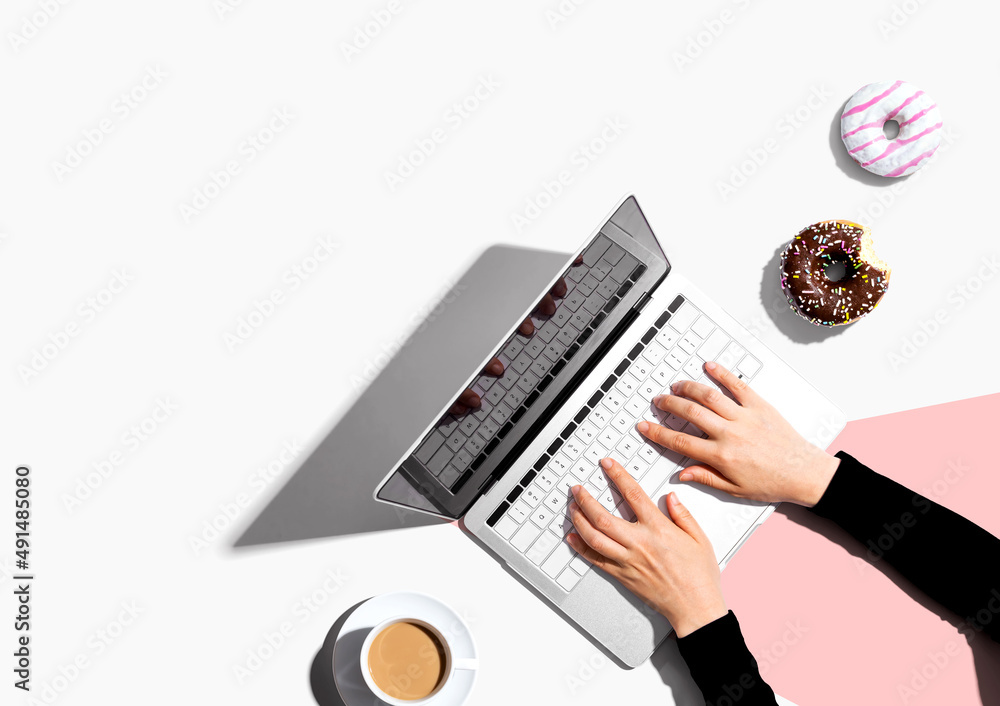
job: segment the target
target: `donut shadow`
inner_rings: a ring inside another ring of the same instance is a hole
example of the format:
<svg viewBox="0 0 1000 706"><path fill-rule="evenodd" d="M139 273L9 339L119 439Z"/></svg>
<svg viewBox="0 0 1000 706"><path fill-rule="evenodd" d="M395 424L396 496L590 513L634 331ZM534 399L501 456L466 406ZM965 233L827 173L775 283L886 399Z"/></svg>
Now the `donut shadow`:
<svg viewBox="0 0 1000 706"><path fill-rule="evenodd" d="M763 270L761 281L760 296L761 304L778 330L789 339L800 344L809 344L818 343L840 334L857 322L853 322L836 326L817 326L802 318L792 310L780 286L780 260L787 243L779 246Z"/></svg>
<svg viewBox="0 0 1000 706"><path fill-rule="evenodd" d="M883 177L868 171L859 165L849 154L841 136L841 116L846 106L849 101L845 101L835 113L831 126L829 139L831 150L837 165L843 172L853 179L869 186L882 187L890 186L908 179L910 175L902 177Z"/></svg>

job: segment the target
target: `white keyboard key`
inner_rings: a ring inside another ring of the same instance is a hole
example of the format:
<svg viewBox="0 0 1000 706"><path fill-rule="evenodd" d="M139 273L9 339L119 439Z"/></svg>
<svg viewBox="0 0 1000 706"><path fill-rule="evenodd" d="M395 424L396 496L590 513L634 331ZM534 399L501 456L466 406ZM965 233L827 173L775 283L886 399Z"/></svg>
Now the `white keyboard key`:
<svg viewBox="0 0 1000 706"><path fill-rule="evenodd" d="M528 522L522 526L513 536L511 540L511 545L515 547L519 552L524 552L528 547L538 536L542 530L532 523Z"/></svg>
<svg viewBox="0 0 1000 706"><path fill-rule="evenodd" d="M561 451L570 459L575 460L584 452L584 447L577 438L572 437L563 444Z"/></svg>
<svg viewBox="0 0 1000 706"><path fill-rule="evenodd" d="M639 449L640 441L626 434L616 447L616 457L619 462L624 462L629 459Z"/></svg>
<svg viewBox="0 0 1000 706"><path fill-rule="evenodd" d="M622 434L610 426L601 431L597 441L607 450L613 449L621 439Z"/></svg>
<svg viewBox="0 0 1000 706"><path fill-rule="evenodd" d="M637 458L644 460L647 464L651 464L655 462L659 456L658 448L650 443L647 443L641 447Z"/></svg>
<svg viewBox="0 0 1000 706"><path fill-rule="evenodd" d="M615 501L614 492L609 488L603 491L598 499L600 503L606 510L610 511L615 508Z"/></svg>
<svg viewBox="0 0 1000 706"><path fill-rule="evenodd" d="M624 411L626 412L636 419L641 418L643 414L649 407L649 402L641 395L634 395L625 403Z"/></svg>
<svg viewBox="0 0 1000 706"><path fill-rule="evenodd" d="M664 327L654 339L659 345L668 350L675 345L679 337L677 333L665 325Z"/></svg>
<svg viewBox="0 0 1000 706"><path fill-rule="evenodd" d="M552 471L546 468L535 478L535 482L546 492L550 492L554 488L559 476Z"/></svg>
<svg viewBox="0 0 1000 706"><path fill-rule="evenodd" d="M699 314L699 313L690 303L686 302L669 318L669 324L676 330L682 333L689 328Z"/></svg>
<svg viewBox="0 0 1000 706"><path fill-rule="evenodd" d="M568 347L573 344L579 334L577 330L572 325L560 330L555 339L564 345Z"/></svg>
<svg viewBox="0 0 1000 706"><path fill-rule="evenodd" d="M691 357L683 367L684 373L696 380L702 375L703 367L702 369L703 363L699 357Z"/></svg>
<svg viewBox="0 0 1000 706"><path fill-rule="evenodd" d="M530 368L531 372L540 378L544 377L552 367L552 362L547 359L544 354L534 361Z"/></svg>
<svg viewBox="0 0 1000 706"><path fill-rule="evenodd" d="M738 360L742 358L746 351L740 344L734 341L727 347L726 352L731 354L735 358Z"/></svg>
<svg viewBox="0 0 1000 706"><path fill-rule="evenodd" d="M559 535L564 536L574 529L573 522L567 514L562 513L558 514L550 525L549 530Z"/></svg>
<svg viewBox="0 0 1000 706"><path fill-rule="evenodd" d="M607 450L597 442L596 442L587 449L584 455L584 460L592 465L597 465L607 454Z"/></svg>
<svg viewBox="0 0 1000 706"><path fill-rule="evenodd" d="M615 385L615 389L627 398L630 396L637 390L639 383L633 376L626 372L618 381Z"/></svg>
<svg viewBox="0 0 1000 706"><path fill-rule="evenodd" d="M569 567L582 576L591 568L591 564L581 555L578 552L575 557L571 561Z"/></svg>
<svg viewBox="0 0 1000 706"><path fill-rule="evenodd" d="M643 460L640 456L637 456L630 460L625 466L626 471L631 475L633 479L638 480L644 475L649 466L647 462Z"/></svg>
<svg viewBox="0 0 1000 706"><path fill-rule="evenodd" d="M521 390L525 393L530 393L537 385L540 379L529 370L522 375L521 379L517 383L516 388Z"/></svg>
<svg viewBox="0 0 1000 706"><path fill-rule="evenodd" d="M619 433L624 434L636 423L636 421L633 416L629 414L626 410L622 410L612 421L611 427L618 431Z"/></svg>
<svg viewBox="0 0 1000 706"><path fill-rule="evenodd" d="M751 355L747 354L741 361L738 367L738 371L749 378L754 376L759 370L761 366L760 362Z"/></svg>
<svg viewBox="0 0 1000 706"><path fill-rule="evenodd" d="M709 335L715 328L714 324L706 316L702 315L691 325L691 330L703 339L707 338Z"/></svg>
<svg viewBox="0 0 1000 706"><path fill-rule="evenodd" d="M549 468L561 475L569 471L570 461L565 455L557 452L548 465Z"/></svg>
<svg viewBox="0 0 1000 706"><path fill-rule="evenodd" d="M655 501L657 497L656 493L659 488L667 479L676 467L676 464L668 464L662 462L653 466L643 477L638 483L646 493Z"/></svg>
<svg viewBox="0 0 1000 706"><path fill-rule="evenodd" d="M730 341L730 337L720 329L716 329L704 342L698 352L699 356L706 361L715 361L716 359Z"/></svg>
<svg viewBox="0 0 1000 706"><path fill-rule="evenodd" d="M636 361L629 369L630 374L640 381L644 380L650 373L653 367L650 363L640 356Z"/></svg>
<svg viewBox="0 0 1000 706"><path fill-rule="evenodd" d="M571 591L580 580L582 577L570 568L566 568L560 575L557 580L558 585L566 591Z"/></svg>
<svg viewBox="0 0 1000 706"><path fill-rule="evenodd" d="M617 413L622 407L626 401L626 397L616 390L612 389L606 394L602 400L602 404L612 411L613 413Z"/></svg>
<svg viewBox="0 0 1000 706"><path fill-rule="evenodd" d="M451 487L461 474L461 473L454 465L450 465L444 469L438 477L441 482L447 487Z"/></svg>
<svg viewBox="0 0 1000 706"><path fill-rule="evenodd" d="M513 534L519 527L518 523L509 516L505 514L496 524L493 529L505 539L509 540Z"/></svg>
<svg viewBox="0 0 1000 706"><path fill-rule="evenodd" d="M664 362L655 368L650 378L650 380L661 386L661 388L665 388L674 374L676 369L667 363L669 362Z"/></svg>
<svg viewBox="0 0 1000 706"><path fill-rule="evenodd" d="M685 354L690 355L694 353L702 341L699 337L691 332L683 334L679 343L678 346Z"/></svg>
<svg viewBox="0 0 1000 706"><path fill-rule="evenodd" d="M540 565L554 548L558 544L562 543L561 539L556 537L553 533L543 531L526 553L526 557L536 565Z"/></svg>
<svg viewBox="0 0 1000 706"><path fill-rule="evenodd" d="M668 414L664 421L664 425L675 431L680 431L685 426L686 422L685 420L673 414Z"/></svg>
<svg viewBox="0 0 1000 706"><path fill-rule="evenodd" d="M599 497L598 493L608 487L609 479L602 467L598 467L594 472L589 480L588 489L590 493L590 486L592 486L596 492L591 492L594 497Z"/></svg>
<svg viewBox="0 0 1000 706"><path fill-rule="evenodd" d="M601 490L594 486L592 482L588 482L584 487L591 496L595 498L599 498L601 494Z"/></svg>
<svg viewBox="0 0 1000 706"><path fill-rule="evenodd" d="M532 337L525 347L524 352L533 360L539 356L545 348L546 343L539 338Z"/></svg>
<svg viewBox="0 0 1000 706"><path fill-rule="evenodd" d="M666 358L666 363L675 371L680 370L683 366L684 362L688 357L678 345L670 351Z"/></svg>
<svg viewBox="0 0 1000 706"><path fill-rule="evenodd" d="M501 351L504 356L509 360L516 358L525 345L515 336Z"/></svg>
<svg viewBox="0 0 1000 706"><path fill-rule="evenodd" d="M554 363L560 359L565 352L567 347L556 340L554 340L548 344L543 353L546 358Z"/></svg>
<svg viewBox="0 0 1000 706"><path fill-rule="evenodd" d="M654 342L651 342L642 353L642 357L654 366L660 363L666 353L666 349Z"/></svg>
<svg viewBox="0 0 1000 706"><path fill-rule="evenodd" d="M575 434L584 444L589 445L596 440L599 432L598 427L595 426L587 421L583 421L579 426L575 432ZM606 421L601 424L606 424Z"/></svg>
<svg viewBox="0 0 1000 706"><path fill-rule="evenodd" d="M593 473L594 464L587 459L581 458L576 461L571 467L570 472L572 476L576 478L577 482L583 482Z"/></svg>
<svg viewBox="0 0 1000 706"><path fill-rule="evenodd" d="M542 504L532 510L530 518L532 522L533 522L541 528L545 529L552 520L554 516L554 512L549 509L546 505Z"/></svg>
<svg viewBox="0 0 1000 706"><path fill-rule="evenodd" d="M568 505L570 497L569 493L563 490L557 489L550 493L544 500L543 505L554 513L563 512Z"/></svg>
<svg viewBox="0 0 1000 706"><path fill-rule="evenodd" d="M532 508L537 507L542 501L544 494L538 484L532 483L521 493L519 500L523 502Z"/></svg>
<svg viewBox="0 0 1000 706"><path fill-rule="evenodd" d="M608 424L612 416L606 407L599 405L593 409L586 421L599 428Z"/></svg>
<svg viewBox="0 0 1000 706"><path fill-rule="evenodd" d="M576 552L570 545L560 538L558 542L541 567L544 573L553 578L559 575L572 559Z"/></svg>
<svg viewBox="0 0 1000 706"><path fill-rule="evenodd" d="M640 384L639 389L639 395L648 402L661 391L661 386L651 379L649 379Z"/></svg>
<svg viewBox="0 0 1000 706"><path fill-rule="evenodd" d="M519 524L523 524L524 520L529 516L531 509L527 504L519 499L511 507L508 511L508 514Z"/></svg>

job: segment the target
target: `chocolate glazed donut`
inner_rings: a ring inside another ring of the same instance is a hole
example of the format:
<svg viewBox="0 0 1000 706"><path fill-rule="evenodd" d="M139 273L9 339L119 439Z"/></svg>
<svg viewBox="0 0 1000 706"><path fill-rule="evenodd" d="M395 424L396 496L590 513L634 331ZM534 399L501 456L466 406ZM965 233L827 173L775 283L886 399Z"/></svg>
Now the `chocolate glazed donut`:
<svg viewBox="0 0 1000 706"><path fill-rule="evenodd" d="M824 221L805 228L790 242L782 254L780 266L782 289L793 311L813 324L820 326L834 326L846 324L865 316L877 307L888 286L891 269L875 255L870 230L866 227L847 221ZM845 271L842 277L832 281L827 274L827 269L836 264L842 264Z"/></svg>

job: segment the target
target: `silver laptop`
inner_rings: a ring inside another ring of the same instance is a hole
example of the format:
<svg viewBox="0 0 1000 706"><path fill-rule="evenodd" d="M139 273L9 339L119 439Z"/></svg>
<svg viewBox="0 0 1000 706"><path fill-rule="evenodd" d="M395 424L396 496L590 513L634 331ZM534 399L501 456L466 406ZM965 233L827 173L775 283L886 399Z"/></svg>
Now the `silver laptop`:
<svg viewBox="0 0 1000 706"><path fill-rule="evenodd" d="M580 482L612 513L631 521L635 516L599 467L599 459L609 455L620 462L665 512L664 495L675 490L710 538L722 568L777 505L740 500L699 485L681 483L675 478L690 461L645 440L634 428L641 418L703 436L700 430L652 406L651 399L681 378L713 384L704 371L703 362L714 359L754 385L805 437L824 448L846 424L842 412L673 267L633 196L624 199L539 295L535 306L511 323L507 334L450 398L454 400L471 388L482 402L464 412L450 404L436 417L374 491L375 500L451 519L462 519L467 530L564 614L628 667L642 664L671 630L670 623L606 574L588 564L564 540L572 525L566 514L570 487ZM503 375L482 372L495 356L503 364Z"/></svg>

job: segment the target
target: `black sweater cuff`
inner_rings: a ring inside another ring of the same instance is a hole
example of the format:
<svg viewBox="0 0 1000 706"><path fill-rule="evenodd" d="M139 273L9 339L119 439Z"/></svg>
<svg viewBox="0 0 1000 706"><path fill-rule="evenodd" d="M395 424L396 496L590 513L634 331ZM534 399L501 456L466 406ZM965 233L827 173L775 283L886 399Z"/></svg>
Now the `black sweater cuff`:
<svg viewBox="0 0 1000 706"><path fill-rule="evenodd" d="M693 678L701 690L707 704L726 703L725 699L743 705L776 704L773 691L761 678L756 661L747 648L734 612L730 611L726 615L677 640L680 653L687 663Z"/></svg>

